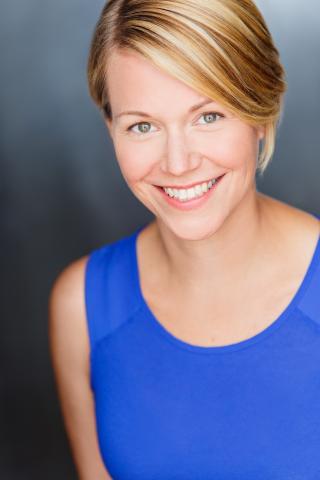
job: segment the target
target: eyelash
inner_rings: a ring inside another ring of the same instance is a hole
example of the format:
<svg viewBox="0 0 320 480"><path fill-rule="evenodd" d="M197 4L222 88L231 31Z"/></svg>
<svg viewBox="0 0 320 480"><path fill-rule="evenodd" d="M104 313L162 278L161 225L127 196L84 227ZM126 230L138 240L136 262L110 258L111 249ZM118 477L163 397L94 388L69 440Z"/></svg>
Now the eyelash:
<svg viewBox="0 0 320 480"><path fill-rule="evenodd" d="M126 130L127 132L132 133L139 136L146 135L151 132L142 133L142 132L137 133L132 131L132 129L136 126L143 124L152 124L149 122L139 122L129 126ZM209 111L201 114L199 118L203 117L204 116L213 114L222 118L226 117L224 115L218 112L210 111ZM213 123L209 123L206 125L210 125L217 122L211 122Z"/></svg>

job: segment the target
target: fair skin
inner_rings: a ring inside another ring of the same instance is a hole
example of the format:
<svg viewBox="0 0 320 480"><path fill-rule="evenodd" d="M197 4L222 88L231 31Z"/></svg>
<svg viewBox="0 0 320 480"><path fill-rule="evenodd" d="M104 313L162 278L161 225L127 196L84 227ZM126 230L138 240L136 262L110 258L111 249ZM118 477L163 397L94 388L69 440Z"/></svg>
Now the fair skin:
<svg viewBox="0 0 320 480"><path fill-rule="evenodd" d="M135 53L113 52L108 65L108 86L113 116L112 121L106 121L121 171L132 193L155 215L155 219L138 235L137 250L141 288L145 299L158 319L170 332L186 342L204 346L234 343L254 335L273 322L290 301L300 284L311 259L319 234L319 222L309 214L258 192L255 187L255 165L259 142L265 131L246 124L218 103L212 102L193 112L189 109L207 98L163 72ZM107 480L111 478L101 460L96 434L93 397L89 382L89 350L84 297L84 273L87 257L83 257L65 268L55 282L50 297L50 347L65 422L80 480ZM182 212L169 205L154 185L184 185L212 178L226 173L218 188L201 207ZM119 115L127 110L143 111L151 116ZM139 122L143 125L133 127L130 134L126 129ZM222 116L205 116L213 111Z"/></svg>
<svg viewBox="0 0 320 480"><path fill-rule="evenodd" d="M319 228L317 219L256 192L255 174L259 143L264 134L264 129L250 126L217 102L209 103L195 112L188 113L191 107L208 99L178 80L161 71L135 52L113 52L108 65L108 88L113 116L112 121L106 120L122 174L133 193L155 216L156 221L138 237L141 285L144 296L156 316L172 333L190 343L216 345L238 341L262 329L276 318L295 291L312 253ZM170 186L201 182L227 173L213 196L200 208L182 212L168 205L154 185ZM304 254L288 273L288 258L296 258L296 251L300 244L304 245ZM311 229L311 235L302 234L301 224L296 226L296 219L304 220ZM250 302L242 302L253 290L271 293L258 296ZM123 112L138 110L149 115L119 115ZM208 120L204 114L220 114ZM274 288L275 277L279 282L279 288ZM156 262L156 267L151 269L146 266ZM161 296L161 305L157 300Z"/></svg>

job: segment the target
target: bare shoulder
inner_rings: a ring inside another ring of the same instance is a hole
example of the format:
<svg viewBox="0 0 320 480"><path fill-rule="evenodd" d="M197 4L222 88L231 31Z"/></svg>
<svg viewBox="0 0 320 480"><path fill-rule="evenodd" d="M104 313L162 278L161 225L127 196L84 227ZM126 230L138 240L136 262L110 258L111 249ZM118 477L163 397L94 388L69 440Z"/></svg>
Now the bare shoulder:
<svg viewBox="0 0 320 480"><path fill-rule="evenodd" d="M49 305L55 309L75 309L83 306L84 297L83 292L85 272L88 256L84 256L72 262L63 269L56 278L51 289L49 301Z"/></svg>
<svg viewBox="0 0 320 480"><path fill-rule="evenodd" d="M88 256L84 256L69 264L58 276L55 280L50 293L49 304L49 338L51 359L59 398L66 429L78 474L80 479L100 479L107 480L112 479L106 469L101 456L97 436L93 394L90 384L90 358L89 353L90 347L87 327L84 288L85 282L85 272Z"/></svg>
<svg viewBox="0 0 320 480"><path fill-rule="evenodd" d="M50 293L48 306L49 308L49 337L52 355L54 360L64 357L64 361L73 359L81 362L83 367L87 369L88 365L87 361L89 350L89 339L87 329L86 313L84 292L85 272L88 256L84 256L69 264L62 270L53 283Z"/></svg>

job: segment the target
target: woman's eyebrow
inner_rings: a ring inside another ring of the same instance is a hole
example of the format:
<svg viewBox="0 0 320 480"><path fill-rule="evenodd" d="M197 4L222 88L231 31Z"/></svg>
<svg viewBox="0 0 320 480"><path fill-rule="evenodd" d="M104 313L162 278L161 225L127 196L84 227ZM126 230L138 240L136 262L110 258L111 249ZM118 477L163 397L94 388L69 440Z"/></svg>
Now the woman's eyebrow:
<svg viewBox="0 0 320 480"><path fill-rule="evenodd" d="M115 119L117 119L122 116L127 115L137 115L147 117L149 118L153 116L145 112L139 111L124 111L115 116ZM207 99L203 101L202 102L195 105L190 108L188 113L191 113L206 105L207 104L212 103L215 101L211 99Z"/></svg>

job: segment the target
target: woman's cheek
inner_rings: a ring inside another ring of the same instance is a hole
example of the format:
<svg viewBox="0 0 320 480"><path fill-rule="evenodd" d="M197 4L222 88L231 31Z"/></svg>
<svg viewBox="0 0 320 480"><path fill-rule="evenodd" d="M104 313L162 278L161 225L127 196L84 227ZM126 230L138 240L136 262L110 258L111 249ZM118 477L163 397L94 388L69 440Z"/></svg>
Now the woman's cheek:
<svg viewBox="0 0 320 480"><path fill-rule="evenodd" d="M254 161L257 153L257 147L256 138L251 130L238 128L219 132L221 135L212 136L212 140L211 140L205 144L204 155L205 155L217 164L224 168L232 170L240 169L247 166L248 162Z"/></svg>
<svg viewBox="0 0 320 480"><path fill-rule="evenodd" d="M119 147L115 144L115 154L121 171L123 175L130 183L136 181L141 178L145 169L145 163L143 160L143 156L141 152L139 154L139 149L135 148L131 145L129 143L125 145L122 143Z"/></svg>
<svg viewBox="0 0 320 480"><path fill-rule="evenodd" d="M202 142L202 146L201 151L202 155L211 161L222 169L224 168L229 169L237 168L241 162L240 163L239 156L239 146L238 139L233 135L228 132L217 132L217 134L213 134L206 139L204 138Z"/></svg>
<svg viewBox="0 0 320 480"><path fill-rule="evenodd" d="M122 173L131 184L139 181L146 177L155 168L158 161L160 161L159 152L161 152L161 145L159 142L147 141L128 141L121 140L118 144L115 144L115 154ZM156 156L156 152L158 152L158 156Z"/></svg>

